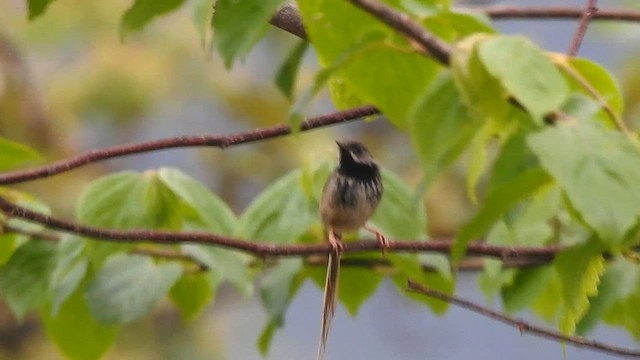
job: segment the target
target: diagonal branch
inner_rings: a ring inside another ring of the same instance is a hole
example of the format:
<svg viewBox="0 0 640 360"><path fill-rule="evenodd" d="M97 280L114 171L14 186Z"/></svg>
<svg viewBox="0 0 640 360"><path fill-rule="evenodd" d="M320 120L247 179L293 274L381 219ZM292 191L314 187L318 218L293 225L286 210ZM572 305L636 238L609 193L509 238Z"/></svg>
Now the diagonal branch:
<svg viewBox="0 0 640 360"><path fill-rule="evenodd" d="M444 65L448 65L450 60L452 49L450 45L436 37L419 24L412 20L410 16L394 9L376 0L348 0L353 4L371 14L402 34L418 43L435 59Z"/></svg>
<svg viewBox="0 0 640 360"><path fill-rule="evenodd" d="M570 336L529 324L529 323L523 320L514 318L507 315L490 309L467 300L461 299L423 286L412 280L408 280L407 286L410 291L416 292L450 303L509 325L516 327L522 333L530 333L537 336L561 342L565 342L578 347L582 347L620 356L640 358L640 351L615 346L577 336Z"/></svg>
<svg viewBox="0 0 640 360"><path fill-rule="evenodd" d="M586 0L587 2L586 6L580 19L578 26L574 35L572 39L568 53L569 56L576 56L583 40L589 24L594 14L598 12L597 5L597 0Z"/></svg>
<svg viewBox="0 0 640 360"><path fill-rule="evenodd" d="M180 136L144 142L125 144L91 151L46 165L30 169L0 174L0 185L20 183L53 176L88 164L118 157L173 148L193 147L202 146L217 147L223 149L232 146L274 138L290 134L292 129L287 125L275 125L275 126L259 128L245 132L223 136L207 135ZM332 113L308 119L301 124L300 131L307 131L355 120L372 115L379 114L378 110L372 106L362 106L347 110Z"/></svg>
<svg viewBox="0 0 640 360"><path fill-rule="evenodd" d="M142 229L122 230L98 228L58 219L47 215L36 212L12 203L0 196L0 211L4 212L8 217L15 217L42 224L51 229L84 236L104 241L134 243L154 243L169 244L192 243L204 245L217 246L248 253L262 257L281 256L279 257L319 254L328 254L333 248L328 244L277 244L261 242L259 239L245 240L202 232L176 232ZM517 259L527 259L533 261L552 261L556 254L564 248L560 246L532 247L519 247L499 246L482 243L473 243L468 246L467 255L492 257L506 261ZM385 252L427 252L449 254L453 244L453 241L391 241ZM362 240L344 243L344 253L350 253L382 250L380 243L375 240Z"/></svg>
<svg viewBox="0 0 640 360"><path fill-rule="evenodd" d="M459 8L459 10L469 10L483 13L494 20L525 19L555 20L580 19L584 13L584 9L580 7L567 6L530 7L522 6L500 5L494 5L492 6L478 6ZM307 39L307 35L299 13L295 5L286 5L277 12L270 21L272 25L288 32L302 39ZM640 22L640 11L636 11L629 9L600 9L592 15L592 20L599 20L604 21L608 20Z"/></svg>

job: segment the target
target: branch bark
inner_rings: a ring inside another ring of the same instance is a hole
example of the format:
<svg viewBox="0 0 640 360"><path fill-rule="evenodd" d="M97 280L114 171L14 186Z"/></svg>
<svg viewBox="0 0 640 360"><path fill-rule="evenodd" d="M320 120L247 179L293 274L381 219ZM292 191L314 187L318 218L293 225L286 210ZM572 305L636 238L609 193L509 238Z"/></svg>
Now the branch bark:
<svg viewBox="0 0 640 360"><path fill-rule="evenodd" d="M328 244L276 244L262 242L258 239L245 240L202 232L177 232L143 229L122 230L108 229L88 226L60 219L33 211L12 203L0 196L0 210L9 217L19 218L33 222L42 224L51 229L106 241L132 243L151 243L170 244L191 243L223 247L252 254L261 257L281 257L320 254L328 254L333 248ZM511 261L515 259L526 259L532 261L552 261L556 254L564 248L560 246L532 247L521 247L499 246L482 243L470 243L466 252L469 256L480 256L496 258L505 261ZM389 246L385 248L385 252L427 252L449 254L453 244L453 241L422 241L417 239L390 241ZM344 253L350 253L372 251L382 251L379 241L368 239L344 243Z"/></svg>
<svg viewBox="0 0 640 360"><path fill-rule="evenodd" d="M46 165L30 169L0 174L0 185L5 185L26 182L49 177L89 164L109 159L147 152L176 148L204 146L215 147L223 149L233 146L265 140L283 136L291 133L290 125L275 125L275 126L260 128L240 133L223 136L213 135L202 135L180 136L143 142L120 145L94 150ZM372 106L362 106L344 111L340 111L308 119L301 124L300 131L307 131L360 119L364 117L379 114L379 110Z"/></svg>
<svg viewBox="0 0 640 360"><path fill-rule="evenodd" d="M565 342L578 347L583 347L615 355L636 358L640 358L640 351L615 346L577 336L569 336L533 325L523 320L514 318L507 315L490 309L470 301L458 298L426 287L413 280L408 280L408 289L442 301L447 302L501 322L515 327L522 333L530 333L537 336L560 342Z"/></svg>

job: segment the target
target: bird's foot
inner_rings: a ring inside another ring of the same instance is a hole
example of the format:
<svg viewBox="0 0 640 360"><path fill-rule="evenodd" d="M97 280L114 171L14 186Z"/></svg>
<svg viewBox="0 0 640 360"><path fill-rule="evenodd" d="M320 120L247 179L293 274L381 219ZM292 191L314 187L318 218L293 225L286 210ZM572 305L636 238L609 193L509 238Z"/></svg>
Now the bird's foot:
<svg viewBox="0 0 640 360"><path fill-rule="evenodd" d="M344 246L340 238L340 236L333 231L329 231L329 242L334 252L341 252L344 250Z"/></svg>
<svg viewBox="0 0 640 360"><path fill-rule="evenodd" d="M364 229L371 232L375 235L376 239L379 244L380 245L382 254L385 255L386 251L386 249L390 247L390 243L388 239L379 231L375 229L365 225Z"/></svg>

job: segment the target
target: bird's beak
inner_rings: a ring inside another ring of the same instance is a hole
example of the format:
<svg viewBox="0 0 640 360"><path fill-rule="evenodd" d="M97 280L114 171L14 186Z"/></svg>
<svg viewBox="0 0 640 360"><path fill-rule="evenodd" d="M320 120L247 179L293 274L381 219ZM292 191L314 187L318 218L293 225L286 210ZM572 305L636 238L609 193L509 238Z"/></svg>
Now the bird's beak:
<svg viewBox="0 0 640 360"><path fill-rule="evenodd" d="M342 150L344 150L344 146L342 142L338 141L336 141L337 146Z"/></svg>

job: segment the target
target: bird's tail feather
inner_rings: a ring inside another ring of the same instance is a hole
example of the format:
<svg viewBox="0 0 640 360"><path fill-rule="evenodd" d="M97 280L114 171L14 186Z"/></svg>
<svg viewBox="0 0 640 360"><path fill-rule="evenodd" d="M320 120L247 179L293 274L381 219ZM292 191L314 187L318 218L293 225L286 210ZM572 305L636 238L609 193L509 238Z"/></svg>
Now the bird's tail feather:
<svg viewBox="0 0 640 360"><path fill-rule="evenodd" d="M321 325L321 335L318 347L317 360L323 360L324 358L329 331L329 329L335 313L337 299L338 281L340 266L340 252L337 248L329 254L326 277L323 304L323 315Z"/></svg>

